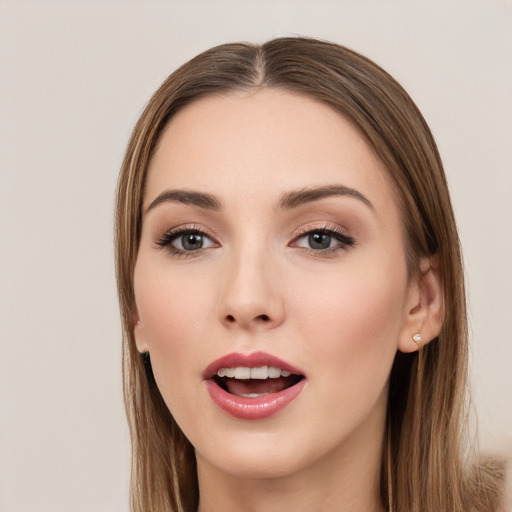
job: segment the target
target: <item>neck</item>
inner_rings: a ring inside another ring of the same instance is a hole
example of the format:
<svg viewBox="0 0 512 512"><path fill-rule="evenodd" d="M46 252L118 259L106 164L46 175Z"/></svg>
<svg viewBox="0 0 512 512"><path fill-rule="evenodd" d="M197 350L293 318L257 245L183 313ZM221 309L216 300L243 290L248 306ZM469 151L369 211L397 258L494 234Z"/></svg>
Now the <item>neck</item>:
<svg viewBox="0 0 512 512"><path fill-rule="evenodd" d="M248 512L310 512L315 509L324 512L384 512L380 494L380 476L384 430L382 417L379 413L375 423L370 421L368 426L373 435L369 437L367 432L356 432L326 456L314 464L288 475L277 478L246 478L233 472L226 472L211 464L198 453L197 461L200 496L199 512L223 512L237 510ZM376 436L375 424L380 424Z"/></svg>
<svg viewBox="0 0 512 512"><path fill-rule="evenodd" d="M247 512L281 512L293 510L295 512L310 512L315 509L324 512L384 512L380 497L379 479L374 476L369 480L362 480L359 474L356 478L350 472L344 475L331 475L320 478L315 474L305 483L303 478L298 476L269 480L243 480L235 477L218 479L209 477L209 482L203 478L200 493L201 499L198 512L221 512L239 510L243 510Z"/></svg>

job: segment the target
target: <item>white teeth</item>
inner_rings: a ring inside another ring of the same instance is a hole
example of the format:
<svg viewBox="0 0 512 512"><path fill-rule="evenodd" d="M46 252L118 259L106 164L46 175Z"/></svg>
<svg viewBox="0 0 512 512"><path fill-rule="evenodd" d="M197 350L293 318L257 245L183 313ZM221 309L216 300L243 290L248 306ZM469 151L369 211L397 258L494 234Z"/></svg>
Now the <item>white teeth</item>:
<svg viewBox="0 0 512 512"><path fill-rule="evenodd" d="M281 371L279 368L273 367L269 367L268 370L268 377L271 378L279 378L281 375Z"/></svg>
<svg viewBox="0 0 512 512"><path fill-rule="evenodd" d="M256 379L263 380L269 378L287 377L291 375L291 372L286 370L282 370L276 367L261 366L252 368L246 367L242 367L220 368L216 374L220 377L225 377L239 379Z"/></svg>
<svg viewBox="0 0 512 512"><path fill-rule="evenodd" d="M266 366L261 367L250 368L252 369L250 371L251 379L264 379L268 378L268 367Z"/></svg>
<svg viewBox="0 0 512 512"><path fill-rule="evenodd" d="M235 379L250 379L251 375L251 369L247 367L237 367L236 366L234 375Z"/></svg>

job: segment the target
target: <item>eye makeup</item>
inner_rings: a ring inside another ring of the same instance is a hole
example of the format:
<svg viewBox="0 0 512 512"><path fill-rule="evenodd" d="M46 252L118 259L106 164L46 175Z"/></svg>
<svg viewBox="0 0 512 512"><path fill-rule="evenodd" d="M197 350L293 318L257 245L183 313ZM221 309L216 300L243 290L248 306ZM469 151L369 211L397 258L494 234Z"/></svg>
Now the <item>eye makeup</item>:
<svg viewBox="0 0 512 512"><path fill-rule="evenodd" d="M187 257L196 256L204 250L219 246L219 244L213 240L212 236L208 234L205 230L193 224L189 224L176 227L166 232L156 240L156 245L164 249L174 256Z"/></svg>
<svg viewBox="0 0 512 512"><path fill-rule="evenodd" d="M344 232L339 228L326 223L315 226L306 226L302 228L289 245L292 247L296 247L316 256L325 257L333 256L341 250L344 251L355 246L355 239Z"/></svg>

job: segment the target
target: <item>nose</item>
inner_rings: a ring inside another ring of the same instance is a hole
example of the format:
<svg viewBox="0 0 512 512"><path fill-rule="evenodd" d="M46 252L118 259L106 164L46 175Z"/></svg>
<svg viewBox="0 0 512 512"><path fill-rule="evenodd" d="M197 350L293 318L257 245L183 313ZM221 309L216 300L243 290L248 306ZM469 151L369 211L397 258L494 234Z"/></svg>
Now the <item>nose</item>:
<svg viewBox="0 0 512 512"><path fill-rule="evenodd" d="M223 294L220 304L219 316L221 321L227 328L248 330L261 329L269 329L277 327L283 323L285 314L279 271L267 254L256 254L245 251L229 263L229 271L225 274Z"/></svg>

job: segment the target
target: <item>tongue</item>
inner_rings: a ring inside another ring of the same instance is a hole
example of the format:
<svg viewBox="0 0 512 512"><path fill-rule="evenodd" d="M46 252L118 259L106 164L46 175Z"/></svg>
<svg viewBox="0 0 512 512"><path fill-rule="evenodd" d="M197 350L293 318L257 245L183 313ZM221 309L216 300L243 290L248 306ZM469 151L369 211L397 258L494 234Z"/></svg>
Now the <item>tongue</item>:
<svg viewBox="0 0 512 512"><path fill-rule="evenodd" d="M256 379L248 379L246 380L230 378L226 378L224 383L226 389L229 393L237 395L260 394L265 394L276 393L283 390L293 384L289 377L281 377L279 378L270 378L262 380Z"/></svg>

